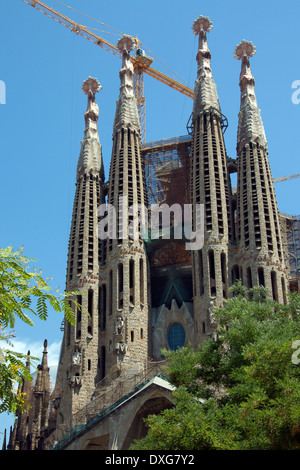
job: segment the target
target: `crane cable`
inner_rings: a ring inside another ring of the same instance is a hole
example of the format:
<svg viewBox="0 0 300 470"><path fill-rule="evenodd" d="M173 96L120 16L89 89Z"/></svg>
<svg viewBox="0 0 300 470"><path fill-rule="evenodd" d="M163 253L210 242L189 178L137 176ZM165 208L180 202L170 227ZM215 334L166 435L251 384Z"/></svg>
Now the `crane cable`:
<svg viewBox="0 0 300 470"><path fill-rule="evenodd" d="M166 64L156 56L155 56L151 50L147 49L143 43L141 41L140 43L143 47L148 53L150 55L158 62L162 64L162 66L169 70L171 73L183 82L189 87L191 88L189 83L187 82L174 71Z"/></svg>
<svg viewBox="0 0 300 470"><path fill-rule="evenodd" d="M66 4L58 0L54 0L55 2L60 4L69 9L94 21L102 25L115 31L116 31L116 33L108 32L102 30L98 30L95 28L89 28L107 34L113 34L118 36L122 36L125 34L120 31L86 14L81 12ZM152 51L146 48L144 44L140 41L140 43L143 47L148 53L150 55L158 62L175 76L179 79L189 87L190 87L190 84L181 77L167 65L156 56L154 55Z"/></svg>
<svg viewBox="0 0 300 470"><path fill-rule="evenodd" d="M52 0L54 1L73 11L82 15L108 28L110 28L118 33L118 35L123 36L124 34L124 33L100 21L95 19L92 17L77 10L70 6L65 4L62 2L58 0ZM106 34L114 34L109 32ZM105 31L100 31L103 32Z"/></svg>

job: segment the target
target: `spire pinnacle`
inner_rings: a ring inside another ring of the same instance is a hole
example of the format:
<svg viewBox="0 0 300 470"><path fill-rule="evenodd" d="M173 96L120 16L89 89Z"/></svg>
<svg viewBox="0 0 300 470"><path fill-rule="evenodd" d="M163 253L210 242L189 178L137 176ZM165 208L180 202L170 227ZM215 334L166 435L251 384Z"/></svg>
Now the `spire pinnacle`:
<svg viewBox="0 0 300 470"><path fill-rule="evenodd" d="M257 142L266 147L267 143L264 128L261 117L256 98L254 86L255 86L255 80L252 74L250 64L249 58L254 56L256 52L256 48L251 41L244 40L239 44L237 45L234 52L234 56L237 60L241 60L241 70L239 84L241 92L241 100L239 116L238 131L237 141L238 149L251 141L253 142Z"/></svg>
<svg viewBox="0 0 300 470"><path fill-rule="evenodd" d="M117 43L118 48L122 54L122 67L119 74L121 83L120 88L120 94L117 103L114 125L114 132L115 132L123 127L131 126L140 132L140 126L136 99L134 94L133 81L134 70L132 61L130 55L130 51L134 49L135 45L135 41L131 36L125 35Z"/></svg>
<svg viewBox="0 0 300 470"><path fill-rule="evenodd" d="M91 130L97 131L97 124L92 125L97 122L99 115L99 109L96 103L95 98L95 94L100 91L102 87L99 82L96 78L88 77L83 83L81 88L88 97L88 101L87 110L85 114L86 128L85 132L87 133L88 130L93 131Z"/></svg>
<svg viewBox="0 0 300 470"><path fill-rule="evenodd" d="M45 339L44 342L44 349L43 353L42 364L44 368L47 367L47 353L48 355L47 346L47 339Z"/></svg>
<svg viewBox="0 0 300 470"><path fill-rule="evenodd" d="M30 369L30 350L28 350L27 354L26 367L29 371Z"/></svg>
<svg viewBox="0 0 300 470"><path fill-rule="evenodd" d="M206 32L209 32L213 28L211 20L207 17L205 17L201 15L199 18L194 21L192 28L193 32L195 35L204 36Z"/></svg>
<svg viewBox="0 0 300 470"><path fill-rule="evenodd" d="M207 41L207 34L213 28L211 20L207 17L201 16L194 21L192 28L193 33L199 36L199 45L196 58L198 65L197 78L195 88L194 110L193 112L194 118L201 112L207 109L213 108L220 111L219 99L218 98L216 86L212 75L211 64L211 55Z"/></svg>
<svg viewBox="0 0 300 470"><path fill-rule="evenodd" d="M131 36L127 35L123 35L122 38L120 38L117 44L118 49L124 54L125 53L129 54L131 50L133 50L135 46L135 42L133 38Z"/></svg>
<svg viewBox="0 0 300 470"><path fill-rule="evenodd" d="M102 172L102 177L104 180L104 173L102 159L102 154L98 131L97 123L99 116L99 108L95 99L95 94L103 88L97 79L89 76L83 83L81 89L88 98L87 109L84 115L85 121L84 139L81 144L81 148L77 168L77 172L84 170L92 170Z"/></svg>

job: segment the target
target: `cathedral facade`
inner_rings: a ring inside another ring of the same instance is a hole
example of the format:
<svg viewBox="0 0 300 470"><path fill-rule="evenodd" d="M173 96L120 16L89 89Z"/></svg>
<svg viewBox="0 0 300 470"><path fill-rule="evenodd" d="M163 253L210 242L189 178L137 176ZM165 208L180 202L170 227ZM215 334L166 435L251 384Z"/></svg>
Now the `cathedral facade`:
<svg viewBox="0 0 300 470"><path fill-rule="evenodd" d="M131 38L125 36L117 43L123 57L120 73L120 92L116 106L109 177L106 181L97 123L99 112L95 94L102 89L97 79L89 77L82 87L87 96L84 136L78 161L75 194L68 252L66 291L76 293L76 305L70 300L75 312L75 325L70 325L66 319L55 387L50 398L46 343L38 383L32 393L33 412L20 415L10 440L10 449L128 449L133 440L146 434L142 418L172 406L172 388L164 374L162 348L174 349L189 344L195 346L214 335L213 308L222 306L229 296L229 288L238 278L249 288L263 284L274 300L285 303L289 285L289 269L273 183L268 159L267 142L255 92L255 81L250 68L250 58L256 53L252 42L243 41L235 48L235 56L241 63L239 86L241 96L237 137L237 158L231 159L227 155L224 137L224 118L212 72L207 36L212 27L210 19L200 16L193 24L192 32L199 37L196 78L189 136L148 144L142 144L139 117L133 82L134 71L130 55L133 45ZM189 245L187 234L182 235L183 218L174 217L174 203L182 216L186 207L190 208L190 233L199 234L198 243ZM155 154L175 155L175 160L163 160L158 167L150 157ZM237 189L231 187L230 173L237 173ZM160 210L158 202L164 204L169 221ZM154 170L156 194L150 177Z"/></svg>

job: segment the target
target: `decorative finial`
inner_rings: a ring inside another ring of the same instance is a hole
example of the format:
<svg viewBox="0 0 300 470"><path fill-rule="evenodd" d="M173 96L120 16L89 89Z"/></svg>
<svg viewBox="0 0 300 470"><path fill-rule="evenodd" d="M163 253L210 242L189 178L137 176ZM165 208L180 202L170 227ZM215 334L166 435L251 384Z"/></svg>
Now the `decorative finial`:
<svg viewBox="0 0 300 470"><path fill-rule="evenodd" d="M91 92L94 94L98 92L102 89L102 87L99 82L96 78L88 77L83 83L82 87L81 88L86 95L88 95L90 91Z"/></svg>
<svg viewBox="0 0 300 470"><path fill-rule="evenodd" d="M128 53L129 52L134 49L134 48L136 44L134 40L131 36L127 35L123 35L123 37L119 39L117 45L118 48L122 54L125 49Z"/></svg>
<svg viewBox="0 0 300 470"><path fill-rule="evenodd" d="M234 53L234 57L238 60L242 60L245 55L249 60L249 57L253 57L256 52L256 49L252 42L250 41L243 40L240 44L236 46Z"/></svg>
<svg viewBox="0 0 300 470"><path fill-rule="evenodd" d="M235 47L234 56L237 60L241 60L241 69L239 81L239 84L241 92L241 100L238 125L237 146L237 151L238 155L243 147L250 142L260 143L259 144L266 149L267 143L263 124L255 93L255 80L251 70L249 58L254 56L256 49L252 42L244 40Z"/></svg>
<svg viewBox="0 0 300 470"><path fill-rule="evenodd" d="M213 28L211 20L207 17L201 16L196 20L194 22L192 28L193 33L196 35L200 34L202 30L204 33L211 31L212 27Z"/></svg>

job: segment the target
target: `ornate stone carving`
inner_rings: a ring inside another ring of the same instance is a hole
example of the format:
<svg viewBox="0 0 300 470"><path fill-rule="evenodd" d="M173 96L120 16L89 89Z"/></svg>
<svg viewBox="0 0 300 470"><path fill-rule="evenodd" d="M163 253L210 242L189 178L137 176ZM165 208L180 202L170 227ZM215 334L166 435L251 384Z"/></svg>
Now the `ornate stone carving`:
<svg viewBox="0 0 300 470"><path fill-rule="evenodd" d="M124 329L124 321L122 317L120 316L118 316L115 320L115 327L114 334L117 335L121 335L123 333Z"/></svg>
<svg viewBox="0 0 300 470"><path fill-rule="evenodd" d="M125 354L127 351L127 344L123 342L118 342L113 344L111 344L109 349L119 355L120 354Z"/></svg>
<svg viewBox="0 0 300 470"><path fill-rule="evenodd" d="M59 409L60 408L61 398L62 397L55 397L57 398L53 399L53 406L55 410Z"/></svg>
<svg viewBox="0 0 300 470"><path fill-rule="evenodd" d="M75 365L80 365L81 363L81 354L80 350L76 349L73 354L72 357L72 364Z"/></svg>
<svg viewBox="0 0 300 470"><path fill-rule="evenodd" d="M211 300L208 309L208 313L210 324L212 325L216 324L216 320L213 311L214 313L214 308L216 307L215 302Z"/></svg>
<svg viewBox="0 0 300 470"><path fill-rule="evenodd" d="M73 376L75 375L68 377L68 380L70 387L74 388L77 387L81 387L82 385L82 376Z"/></svg>

